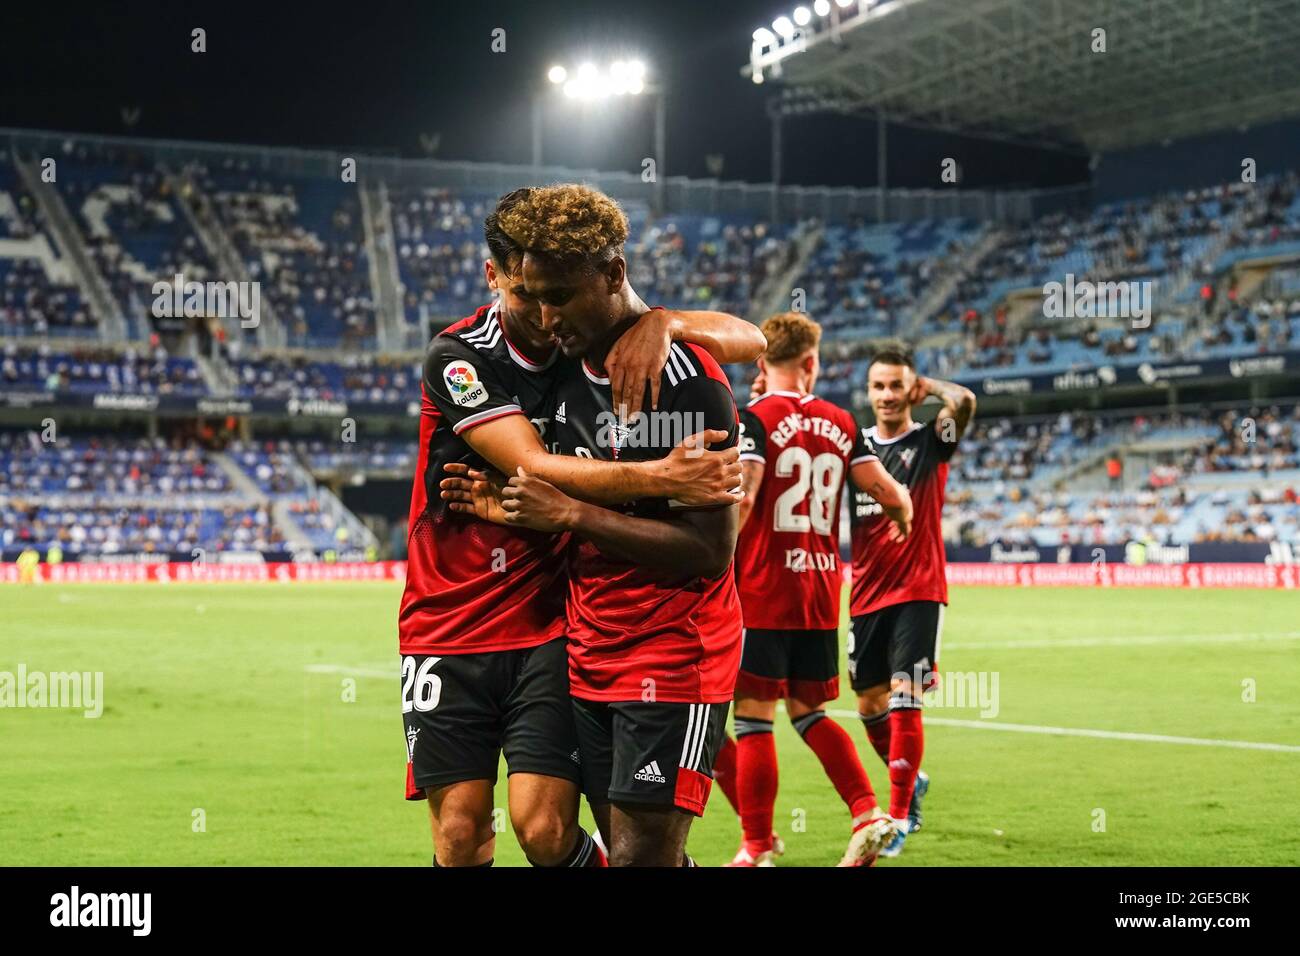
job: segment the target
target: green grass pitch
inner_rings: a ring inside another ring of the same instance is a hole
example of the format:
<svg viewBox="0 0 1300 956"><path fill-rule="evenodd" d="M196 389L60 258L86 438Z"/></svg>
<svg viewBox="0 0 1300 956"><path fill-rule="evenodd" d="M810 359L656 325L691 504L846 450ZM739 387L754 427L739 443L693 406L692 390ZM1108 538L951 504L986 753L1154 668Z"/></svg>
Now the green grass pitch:
<svg viewBox="0 0 1300 956"><path fill-rule="evenodd" d="M395 615L400 589L394 584L10 586L0 591L0 671L103 671L106 706L99 720L61 709L0 709L0 858L5 864L428 865L430 849L425 807L402 800L405 753L398 702ZM980 707L931 706L924 766L933 778L924 829L909 840L903 857L879 865L1296 865L1300 857L1300 597L1287 592L956 588L946 622L940 671L998 674L997 716L980 717ZM831 865L837 860L848 835L847 814L814 758L782 716L776 727L782 774L775 821L789 848L782 866ZM726 862L738 844L739 824L716 788L708 812L693 828L689 851L705 866ZM1284 745L1280 750L1101 736L1061 736L1045 727ZM840 717L856 739L878 793L888 790L886 773L856 720ZM524 863L511 832L498 837L498 866ZM355 701L344 700L347 678L355 679ZM835 709L854 709L847 693Z"/></svg>

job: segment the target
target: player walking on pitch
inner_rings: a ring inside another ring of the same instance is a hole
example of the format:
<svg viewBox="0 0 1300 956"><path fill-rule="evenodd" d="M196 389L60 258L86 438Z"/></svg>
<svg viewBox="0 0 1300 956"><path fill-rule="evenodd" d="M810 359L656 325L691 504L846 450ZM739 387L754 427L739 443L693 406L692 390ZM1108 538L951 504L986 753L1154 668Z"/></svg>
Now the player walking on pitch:
<svg viewBox="0 0 1300 956"><path fill-rule="evenodd" d="M769 345L758 362L763 390L742 412L741 458L745 496L740 505L742 529L737 546L737 584L746 626L735 702L736 743L723 746L735 750L735 785L745 839L730 866L770 866L775 852L772 824L778 777L773 725L777 702L783 699L796 731L816 755L850 812L852 833L840 866L869 865L895 832L894 822L881 810L850 735L825 713L824 704L839 696L839 621L844 577L839 554L840 503L845 478L871 493L905 536L912 516L909 493L888 474L862 439L860 430L850 413L812 394L819 372L820 326L795 312L770 317L761 328Z"/></svg>
<svg viewBox="0 0 1300 956"><path fill-rule="evenodd" d="M904 541L895 540L880 502L867 492L856 491L851 509L853 570L850 608L852 619L849 648L850 685L857 692L859 713L874 749L888 765L890 780L890 816L901 824L895 838L881 852L882 857L898 856L907 834L921 826L921 802L930 782L920 770L923 752L922 693L935 685L945 607L948 599L941 517L950 461L976 410L976 397L970 390L950 382L917 376L911 355L901 348L878 350L868 366L867 392L877 423L865 432L865 440L891 475L909 488L914 505L913 533ZM915 422L911 411L929 395L943 403L933 424Z"/></svg>

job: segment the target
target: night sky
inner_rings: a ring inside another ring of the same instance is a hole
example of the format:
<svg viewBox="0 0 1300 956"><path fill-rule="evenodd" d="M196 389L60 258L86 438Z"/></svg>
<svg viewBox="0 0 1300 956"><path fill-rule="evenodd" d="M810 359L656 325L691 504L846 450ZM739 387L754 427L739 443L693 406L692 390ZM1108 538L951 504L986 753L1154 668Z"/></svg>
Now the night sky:
<svg viewBox="0 0 1300 956"><path fill-rule="evenodd" d="M188 3L11 4L6 10L6 56L0 64L0 125L80 132L348 150L421 157L421 133L438 135L438 158L513 163L530 162L532 96L547 93L546 162L639 173L642 158L652 154L652 110L649 98L620 98L584 108L562 98L544 79L551 64L639 56L668 87L668 175L706 176L706 154L724 156L723 178L762 183L771 179L769 125L763 106L774 85L756 86L740 75L753 29L792 9L794 0L646 0L639 2L560 0L397 3L370 1L303 5ZM1051 186L1084 181L1088 166L1080 157L891 126L890 185L934 187L941 157L957 157L966 185ZM830 116L799 118L786 123L785 182L869 186L877 181L874 120ZM207 30L207 53L190 52L190 30ZM492 29L506 30L506 53L491 52ZM139 120L129 128L120 116L124 107L139 107Z"/></svg>

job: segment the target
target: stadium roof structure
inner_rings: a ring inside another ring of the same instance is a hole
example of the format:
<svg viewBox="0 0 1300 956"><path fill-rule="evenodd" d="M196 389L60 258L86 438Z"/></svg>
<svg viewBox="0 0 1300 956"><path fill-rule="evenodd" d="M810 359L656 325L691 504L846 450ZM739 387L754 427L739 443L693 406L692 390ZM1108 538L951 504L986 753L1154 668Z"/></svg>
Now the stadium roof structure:
<svg viewBox="0 0 1300 956"><path fill-rule="evenodd" d="M1111 152L1228 128L1251 126L1300 114L1300 0L834 0L817 0L815 16L805 7L756 32L745 76L780 80L784 88L772 107L782 115L829 111L883 115L892 121L1091 153ZM1105 52L1095 52L1097 28L1104 30Z"/></svg>

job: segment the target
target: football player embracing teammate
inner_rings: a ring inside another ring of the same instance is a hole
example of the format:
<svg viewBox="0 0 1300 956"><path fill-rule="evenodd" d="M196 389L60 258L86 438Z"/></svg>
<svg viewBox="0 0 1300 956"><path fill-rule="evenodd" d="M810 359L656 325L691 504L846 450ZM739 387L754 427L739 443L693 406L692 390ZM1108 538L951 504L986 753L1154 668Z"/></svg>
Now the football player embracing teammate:
<svg viewBox="0 0 1300 956"><path fill-rule="evenodd" d="M880 502L867 492L856 492L851 509L853 567L850 610L852 618L849 652L850 683L858 696L859 713L873 747L889 767L891 817L900 824L896 835L880 854L888 858L900 854L906 834L921 826L921 802L930 781L920 770L923 752L922 694L936 684L944 611L948 600L941 518L950 461L974 414L977 400L971 391L956 384L917 375L912 357L905 349L891 347L876 352L868 367L867 392L876 421L864 437L890 475L909 488L915 508L912 532L906 540L895 540ZM930 395L943 404L933 424L913 421L912 410Z"/></svg>
<svg viewBox="0 0 1300 956"><path fill-rule="evenodd" d="M403 713L408 751L407 797L428 800L437 866L488 866L494 857L493 792L502 751L508 764L510 821L529 860L539 866L603 866L603 854L578 826L578 744L570 698L564 638L565 534L486 524L460 512L437 487L447 468L454 474L491 465L509 474L521 467L577 494L611 505L656 494L711 506L733 503L740 475L735 451L707 452L684 443L656 461L601 462L549 453L554 377L560 364L553 335L540 327L537 300L523 293L522 251L500 228L498 219L530 193L521 189L503 197L484 225L490 255L484 273L498 300L434 337L425 357L418 466L411 501L407 579L399 615ZM727 361L750 361L762 350L762 337L748 322L715 313L659 312L632 318L627 350L611 359L638 400L649 376L657 386L663 364L679 337L705 342Z"/></svg>
<svg viewBox="0 0 1300 956"><path fill-rule="evenodd" d="M577 725L584 788L614 865L692 866L684 847L692 819L703 813L739 664L741 621L731 564L739 522L736 503L699 507L669 494L651 493L618 510L599 507L521 470L499 492L499 506L509 524L550 533L570 533L567 614L571 690ZM673 345L651 413L624 419L616 410L607 357L647 308L629 285L623 250L627 220L615 202L588 186L562 185L537 190L500 217L501 228L525 250L521 270L527 294L540 303L541 321L568 357L552 404L555 433L561 453L630 464L658 462L673 451L673 435L704 432L709 441L735 455L739 419L725 374L706 350L692 345Z"/></svg>
<svg viewBox="0 0 1300 956"><path fill-rule="evenodd" d="M742 529L737 547L737 580L745 626L742 659L735 700L736 745L727 740L721 762L726 768L735 750L734 786L745 839L730 866L770 866L779 849L772 828L778 773L773 727L777 702L783 699L796 731L816 755L849 811L851 836L840 866L868 866L895 834L894 822L881 810L850 735L824 711L825 702L839 697L839 624L844 577L839 554L840 503L845 480L871 493L896 523L896 534L906 536L912 512L908 493L880 465L850 413L812 393L819 373L820 325L794 311L769 318L762 326L768 349L759 361L762 394L752 400L741 414L743 428L741 450L745 497L740 505Z"/></svg>

